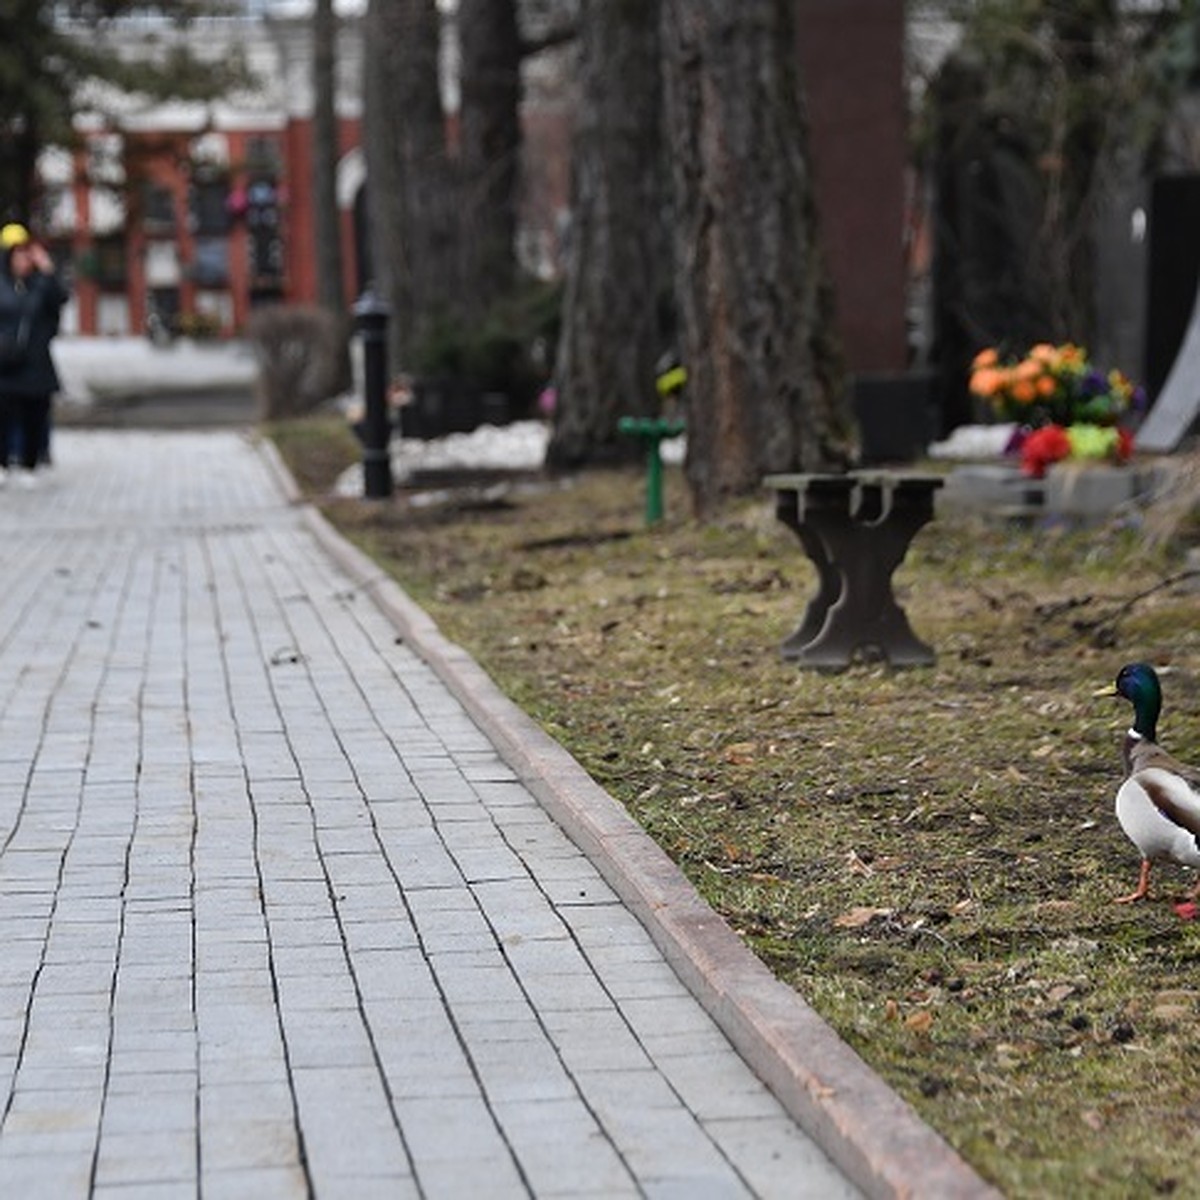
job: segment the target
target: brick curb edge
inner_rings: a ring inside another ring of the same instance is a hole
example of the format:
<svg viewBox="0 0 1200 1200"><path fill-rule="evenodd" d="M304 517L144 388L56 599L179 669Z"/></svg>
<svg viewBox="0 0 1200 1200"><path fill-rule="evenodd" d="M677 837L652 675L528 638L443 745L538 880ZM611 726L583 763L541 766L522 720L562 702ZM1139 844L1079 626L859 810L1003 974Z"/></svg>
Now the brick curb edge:
<svg viewBox="0 0 1200 1200"><path fill-rule="evenodd" d="M666 854L572 756L508 698L466 652L443 635L433 620L369 557L342 537L315 507L306 504L270 441L258 443L288 500L297 505L316 540L390 619L407 644L430 666L488 736L525 785L596 866L604 878L640 920L676 972L791 1115L867 1196L897 1200L995 1200L1001 1197L788 986L778 981L699 894Z"/></svg>

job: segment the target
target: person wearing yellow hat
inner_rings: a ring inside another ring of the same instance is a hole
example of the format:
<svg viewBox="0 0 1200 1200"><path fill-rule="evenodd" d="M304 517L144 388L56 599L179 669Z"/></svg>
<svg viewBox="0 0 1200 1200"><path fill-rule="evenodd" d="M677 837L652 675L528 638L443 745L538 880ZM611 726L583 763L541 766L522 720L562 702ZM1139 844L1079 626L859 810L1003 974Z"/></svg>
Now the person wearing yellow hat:
<svg viewBox="0 0 1200 1200"><path fill-rule="evenodd" d="M11 223L0 228L0 365L0 484L7 479L10 460L15 456L14 434L19 439L20 483L33 485L39 463L47 458L51 399L61 386L50 351L50 343L58 331L61 311L69 295L57 275L52 258L23 225Z"/></svg>
<svg viewBox="0 0 1200 1200"><path fill-rule="evenodd" d="M20 223L10 222L0 228L0 249L6 252L14 247L27 244L32 240L28 229Z"/></svg>

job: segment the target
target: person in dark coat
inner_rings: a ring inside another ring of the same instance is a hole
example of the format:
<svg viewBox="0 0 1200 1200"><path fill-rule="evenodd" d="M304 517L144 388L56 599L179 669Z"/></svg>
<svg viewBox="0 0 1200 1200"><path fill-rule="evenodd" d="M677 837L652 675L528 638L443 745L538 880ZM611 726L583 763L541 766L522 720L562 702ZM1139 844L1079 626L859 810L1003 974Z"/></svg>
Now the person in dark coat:
<svg viewBox="0 0 1200 1200"><path fill-rule="evenodd" d="M36 470L48 447L51 398L61 385L50 352L50 343L59 330L60 312L69 297L45 248L33 240L23 225L9 224L0 229L0 249L3 253L3 266L0 270L0 348L11 341L18 344L17 361L0 361L0 479L6 479L13 452L14 430L19 438L22 483L33 484Z"/></svg>

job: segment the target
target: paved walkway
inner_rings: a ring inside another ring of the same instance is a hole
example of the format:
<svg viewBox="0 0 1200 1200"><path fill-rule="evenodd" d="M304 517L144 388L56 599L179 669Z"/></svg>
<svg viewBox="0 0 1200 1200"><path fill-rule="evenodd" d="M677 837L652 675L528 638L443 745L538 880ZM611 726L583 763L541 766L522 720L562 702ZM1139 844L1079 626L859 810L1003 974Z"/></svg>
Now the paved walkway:
<svg viewBox="0 0 1200 1200"><path fill-rule="evenodd" d="M24 1200L435 1197L846 1197L857 1194L743 1063L586 858L563 835L432 671L399 641L386 615L333 563L254 448L237 433L165 434L62 431L56 439L57 466L38 490L0 492L0 1044L0 1196Z"/></svg>

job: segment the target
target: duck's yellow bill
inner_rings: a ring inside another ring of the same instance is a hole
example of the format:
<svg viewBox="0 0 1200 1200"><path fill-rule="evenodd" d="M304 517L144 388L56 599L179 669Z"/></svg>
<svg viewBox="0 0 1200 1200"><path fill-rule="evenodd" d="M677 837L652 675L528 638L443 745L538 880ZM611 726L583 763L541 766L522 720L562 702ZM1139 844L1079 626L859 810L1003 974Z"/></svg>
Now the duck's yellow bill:
<svg viewBox="0 0 1200 1200"><path fill-rule="evenodd" d="M1115 684L1109 684L1091 693L1093 697L1113 697L1118 695Z"/></svg>

